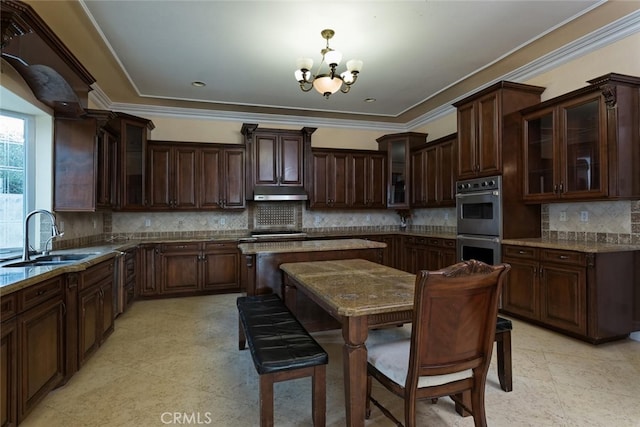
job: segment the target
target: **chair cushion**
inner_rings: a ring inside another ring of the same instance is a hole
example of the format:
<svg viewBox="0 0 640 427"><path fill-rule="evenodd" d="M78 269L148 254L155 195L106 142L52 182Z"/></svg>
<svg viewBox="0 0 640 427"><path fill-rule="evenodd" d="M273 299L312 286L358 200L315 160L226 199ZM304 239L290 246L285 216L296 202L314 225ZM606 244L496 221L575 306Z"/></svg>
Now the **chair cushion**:
<svg viewBox="0 0 640 427"><path fill-rule="evenodd" d="M368 352L368 363L400 386L405 386L409 363L410 339L404 339L384 343L374 344L367 346ZM434 386L456 381L471 377L474 372L470 369L450 374L428 376L421 376L418 381L418 388Z"/></svg>

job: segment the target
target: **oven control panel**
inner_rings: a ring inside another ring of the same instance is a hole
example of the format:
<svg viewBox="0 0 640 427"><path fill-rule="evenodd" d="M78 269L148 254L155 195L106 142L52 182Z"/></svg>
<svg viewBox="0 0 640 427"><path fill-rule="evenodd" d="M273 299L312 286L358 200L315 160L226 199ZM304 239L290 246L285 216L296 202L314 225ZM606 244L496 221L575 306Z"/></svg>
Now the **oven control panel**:
<svg viewBox="0 0 640 427"><path fill-rule="evenodd" d="M458 193L467 193L479 191L499 190L501 186L501 176L492 176L494 177L489 177L470 179L469 180L457 181L456 186Z"/></svg>

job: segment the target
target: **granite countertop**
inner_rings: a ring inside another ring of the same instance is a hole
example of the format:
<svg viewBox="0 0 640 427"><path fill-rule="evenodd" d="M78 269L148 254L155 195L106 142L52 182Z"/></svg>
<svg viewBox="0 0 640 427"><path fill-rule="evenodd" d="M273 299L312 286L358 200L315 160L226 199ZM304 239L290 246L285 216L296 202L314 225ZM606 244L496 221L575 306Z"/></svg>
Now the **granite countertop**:
<svg viewBox="0 0 640 427"><path fill-rule="evenodd" d="M238 247L242 254L249 255L267 253L305 252L344 250L385 248L387 246L385 243L361 239L337 239L333 240L315 240L293 241L270 242L248 243L240 243Z"/></svg>
<svg viewBox="0 0 640 427"><path fill-rule="evenodd" d="M0 296L8 294L29 286L67 273L81 271L101 262L116 256L121 252L131 247L137 246L138 242L127 242L120 244L110 244L66 250L58 250L51 252L51 255L59 255L71 253L76 254L88 254L87 258L66 264L45 266L11 267L3 267L2 265L10 264L21 260L17 259L0 263Z"/></svg>
<svg viewBox="0 0 640 427"><path fill-rule="evenodd" d="M287 263L281 264L280 268L292 278L323 301L335 314L343 316L358 316L409 310L413 309L413 301L416 275L361 259L342 260Z"/></svg>
<svg viewBox="0 0 640 427"><path fill-rule="evenodd" d="M516 239L504 239L500 242L504 245L513 245L544 248L551 249L568 250L589 253L602 253L617 252L640 251L640 245L624 244L613 244L601 242L572 241L564 240L554 240L542 238L520 238Z"/></svg>

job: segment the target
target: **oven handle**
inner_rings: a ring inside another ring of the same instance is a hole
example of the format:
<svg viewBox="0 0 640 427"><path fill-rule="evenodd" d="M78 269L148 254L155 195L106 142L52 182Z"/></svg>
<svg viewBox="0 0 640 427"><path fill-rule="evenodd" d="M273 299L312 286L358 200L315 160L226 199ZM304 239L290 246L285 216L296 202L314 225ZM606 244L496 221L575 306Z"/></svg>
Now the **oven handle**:
<svg viewBox="0 0 640 427"><path fill-rule="evenodd" d="M476 240L487 241L495 243L499 243L500 241L499 237L486 237L478 236L462 235L458 235L457 238L459 240Z"/></svg>
<svg viewBox="0 0 640 427"><path fill-rule="evenodd" d="M497 190L493 190L491 191L487 191L468 193L458 193L456 194L456 198L461 198L475 196L487 196L485 195L494 196L499 196L499 191Z"/></svg>

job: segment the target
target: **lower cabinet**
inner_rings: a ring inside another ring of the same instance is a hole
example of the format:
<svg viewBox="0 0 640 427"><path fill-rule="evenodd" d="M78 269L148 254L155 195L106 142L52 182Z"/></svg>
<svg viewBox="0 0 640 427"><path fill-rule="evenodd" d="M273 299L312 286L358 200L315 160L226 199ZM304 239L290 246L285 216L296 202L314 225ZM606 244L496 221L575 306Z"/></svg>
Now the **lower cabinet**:
<svg viewBox="0 0 640 427"><path fill-rule="evenodd" d="M456 243L455 239L408 236L404 236L404 263L402 269L414 274L421 270L437 270L456 263Z"/></svg>
<svg viewBox="0 0 640 427"><path fill-rule="evenodd" d="M114 270L113 259L96 265L80 273L78 303L78 366L81 367L86 361L99 347L114 330L115 307L114 302Z"/></svg>
<svg viewBox="0 0 640 427"><path fill-rule="evenodd" d="M0 393L1 405L0 420L2 426L14 426L21 422L46 395L50 391L63 382L65 373L65 306L63 298L63 277L56 277L4 296L0 300L1 314L0 335Z"/></svg>
<svg viewBox="0 0 640 427"><path fill-rule="evenodd" d="M595 343L616 339L628 335L633 329L633 291L636 280L633 270L633 252L601 253L591 253L531 247L503 245L503 261L510 264L511 268L503 288L501 312L548 327L555 330Z"/></svg>
<svg viewBox="0 0 640 427"><path fill-rule="evenodd" d="M128 307L132 304L135 299L137 290L136 282L138 277L137 270L137 250L136 248L125 251L123 266L124 270L124 277L122 301L123 306L122 311L126 311Z"/></svg>
<svg viewBox="0 0 640 427"><path fill-rule="evenodd" d="M233 292L240 291L240 275L239 256L237 248L237 241L228 242L170 243L158 244L152 252L143 250L142 272L146 277L140 280L142 286L139 291L141 296L162 296L200 294L215 292Z"/></svg>
<svg viewBox="0 0 640 427"><path fill-rule="evenodd" d="M387 244L387 247L383 249L383 257L382 264L393 268L402 269L402 264L403 258L398 250L399 242L400 238L398 238L394 235L370 235L361 237L370 240L385 243Z"/></svg>
<svg viewBox="0 0 640 427"><path fill-rule="evenodd" d="M11 319L0 323L0 426L15 426L17 423L17 368L18 346L16 319Z"/></svg>

